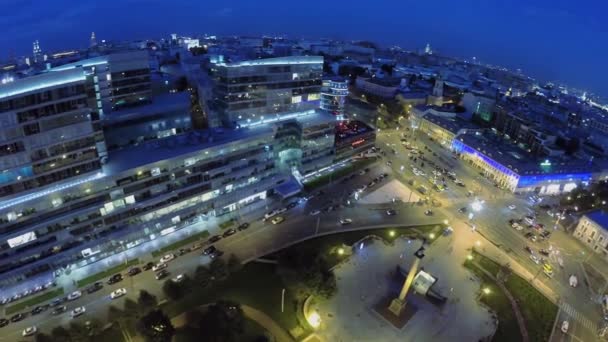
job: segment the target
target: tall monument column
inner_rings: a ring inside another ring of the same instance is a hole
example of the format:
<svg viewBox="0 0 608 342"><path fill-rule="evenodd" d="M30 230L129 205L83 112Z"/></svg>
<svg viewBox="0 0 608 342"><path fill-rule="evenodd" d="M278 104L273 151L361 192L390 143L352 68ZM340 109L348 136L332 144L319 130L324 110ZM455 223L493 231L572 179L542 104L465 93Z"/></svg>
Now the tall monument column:
<svg viewBox="0 0 608 342"><path fill-rule="evenodd" d="M407 294L408 293L414 278L417 272L418 268L420 262L424 256L424 246L421 246L414 254L415 258L402 287L402 288L398 297L392 300L389 306L389 310L396 316L398 316L402 313L406 306L407 302L405 299Z"/></svg>

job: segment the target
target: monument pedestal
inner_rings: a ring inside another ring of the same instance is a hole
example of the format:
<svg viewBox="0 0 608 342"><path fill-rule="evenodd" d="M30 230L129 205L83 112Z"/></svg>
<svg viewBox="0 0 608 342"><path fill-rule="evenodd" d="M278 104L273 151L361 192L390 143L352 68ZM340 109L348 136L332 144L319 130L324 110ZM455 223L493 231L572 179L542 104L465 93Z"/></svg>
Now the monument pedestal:
<svg viewBox="0 0 608 342"><path fill-rule="evenodd" d="M400 316L406 306L406 301L399 298L396 298L391 301L388 310L396 316Z"/></svg>

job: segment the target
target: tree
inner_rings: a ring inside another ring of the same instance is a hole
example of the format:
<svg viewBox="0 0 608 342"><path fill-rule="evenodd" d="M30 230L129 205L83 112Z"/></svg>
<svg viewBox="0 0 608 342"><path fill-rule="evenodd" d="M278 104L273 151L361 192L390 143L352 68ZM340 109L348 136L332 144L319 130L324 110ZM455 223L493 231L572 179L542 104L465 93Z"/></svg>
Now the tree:
<svg viewBox="0 0 608 342"><path fill-rule="evenodd" d="M232 254L231 254L228 260L227 267L230 274L237 272L240 269L242 265L240 261L236 255Z"/></svg>
<svg viewBox="0 0 608 342"><path fill-rule="evenodd" d="M336 292L336 280L325 259L318 255L308 253L295 249L290 249L280 255L278 269L280 275L284 281L297 296L302 297L312 294L327 298L331 297Z"/></svg>
<svg viewBox="0 0 608 342"><path fill-rule="evenodd" d="M244 330L245 318L240 304L230 301L220 300L214 304L210 305L203 314L199 323L199 332L203 341L216 342L226 342L239 341L240 336Z"/></svg>
<svg viewBox="0 0 608 342"><path fill-rule="evenodd" d="M170 279L164 282L162 289L163 289L163 293L170 299L176 301L182 298L185 294L184 288L180 284L175 282Z"/></svg>
<svg viewBox="0 0 608 342"><path fill-rule="evenodd" d="M57 341L52 337L43 333L38 333L37 335L36 333L35 340L37 342L52 342Z"/></svg>
<svg viewBox="0 0 608 342"><path fill-rule="evenodd" d="M51 335L54 341L71 341L72 339L70 333L67 329L62 326L56 326L58 327L54 327L51 331Z"/></svg>
<svg viewBox="0 0 608 342"><path fill-rule="evenodd" d="M102 322L98 319L97 318L93 318L87 321L86 321L85 325L88 331L89 336L95 336L99 335L102 331L103 326Z"/></svg>
<svg viewBox="0 0 608 342"><path fill-rule="evenodd" d="M139 306L140 312L144 314L157 307L158 303L156 296L155 296L151 294L145 290L140 290L140 291L137 302L138 306Z"/></svg>
<svg viewBox="0 0 608 342"><path fill-rule="evenodd" d="M80 323L76 322L71 322L69 328L69 333L71 337L71 341L78 342L83 342L89 340L89 332L86 326Z"/></svg>
<svg viewBox="0 0 608 342"><path fill-rule="evenodd" d="M140 317L140 309L138 303L133 300L129 298L126 298L124 302L124 306L123 308L124 312L124 316L128 319L136 319Z"/></svg>
<svg viewBox="0 0 608 342"><path fill-rule="evenodd" d="M203 286L207 286L211 281L212 276L210 270L205 266L198 266L195 271L194 277L195 281Z"/></svg>
<svg viewBox="0 0 608 342"><path fill-rule="evenodd" d="M115 306L114 305L110 305L108 311L108 321L111 322L116 322L120 321L123 316L124 318L124 312Z"/></svg>
<svg viewBox="0 0 608 342"><path fill-rule="evenodd" d="M392 76L393 71L393 67L392 65L384 64L381 66L381 70L385 73L390 76Z"/></svg>
<svg viewBox="0 0 608 342"><path fill-rule="evenodd" d="M161 310L157 309L152 311L151 311L139 319L136 326L137 331L144 337L146 341L153 342L170 342L175 333L175 329L170 320Z"/></svg>
<svg viewBox="0 0 608 342"><path fill-rule="evenodd" d="M212 276L216 279L225 279L229 274L228 266L224 260L220 258L216 258L210 263L209 268L210 272Z"/></svg>

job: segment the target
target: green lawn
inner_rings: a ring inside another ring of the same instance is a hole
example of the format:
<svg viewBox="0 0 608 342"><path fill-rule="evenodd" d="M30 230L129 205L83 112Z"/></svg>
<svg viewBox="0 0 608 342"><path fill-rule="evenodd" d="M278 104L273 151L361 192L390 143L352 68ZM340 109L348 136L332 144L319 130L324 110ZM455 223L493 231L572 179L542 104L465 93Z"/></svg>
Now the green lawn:
<svg viewBox="0 0 608 342"><path fill-rule="evenodd" d="M200 232L189 237L185 239L177 241L162 248L156 251L152 252L152 256L157 257L166 254L166 253L177 249L184 246L206 238L210 235L208 231L204 231Z"/></svg>
<svg viewBox="0 0 608 342"><path fill-rule="evenodd" d="M31 298L22 301L10 306L6 307L5 312L6 315L11 315L15 313L19 312L26 308L29 309L34 307L42 303L50 300L56 297L61 296L64 294L63 288L58 288L47 292Z"/></svg>
<svg viewBox="0 0 608 342"><path fill-rule="evenodd" d="M230 220L220 223L219 226L221 229L225 229L230 227L234 225L235 225L236 221L234 219L230 219Z"/></svg>
<svg viewBox="0 0 608 342"><path fill-rule="evenodd" d="M329 184L330 180L335 181L358 170L362 169L376 161L376 159L373 159L369 159L359 160L354 162L349 165L342 168L334 171L331 173L322 175L307 182L304 185L305 190L310 191L321 186Z"/></svg>
<svg viewBox="0 0 608 342"><path fill-rule="evenodd" d="M509 301L507 297L495 283L495 282L479 269L472 262L465 262L465 267L469 269L482 280L481 288L490 288L490 294L481 296L481 302L488 306L497 316L499 321L497 330L491 342L504 342L521 341L522 339L516 318Z"/></svg>
<svg viewBox="0 0 608 342"><path fill-rule="evenodd" d="M77 285L79 288L98 281L109 277L139 263L139 259L135 258L125 263L122 263L118 265L106 270L92 275L77 281Z"/></svg>

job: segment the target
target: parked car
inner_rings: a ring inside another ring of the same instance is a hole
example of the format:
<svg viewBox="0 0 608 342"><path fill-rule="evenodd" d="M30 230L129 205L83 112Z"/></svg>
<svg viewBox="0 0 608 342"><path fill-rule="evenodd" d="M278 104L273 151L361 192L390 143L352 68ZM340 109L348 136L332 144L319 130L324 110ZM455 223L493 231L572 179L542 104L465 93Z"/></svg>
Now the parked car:
<svg viewBox="0 0 608 342"><path fill-rule="evenodd" d="M214 243L220 240L221 240L222 237L219 235L215 235L210 238L209 238L208 242L210 243Z"/></svg>
<svg viewBox="0 0 608 342"><path fill-rule="evenodd" d="M165 269L167 266L167 264L163 263L159 263L155 265L152 269L153 272L156 272L160 270Z"/></svg>
<svg viewBox="0 0 608 342"><path fill-rule="evenodd" d="M216 251L216 247L212 245L212 246L207 247L209 248L204 249L202 254L205 255L209 255L215 251Z"/></svg>
<svg viewBox="0 0 608 342"><path fill-rule="evenodd" d="M239 225L237 229L240 231L245 230L249 227L249 223L245 222Z"/></svg>
<svg viewBox="0 0 608 342"><path fill-rule="evenodd" d="M142 270L138 267L133 267L129 269L127 273L130 276L134 276L142 272Z"/></svg>
<svg viewBox="0 0 608 342"><path fill-rule="evenodd" d="M58 315L67 311L67 306L63 305L64 306L59 306L53 309L51 313L53 315Z"/></svg>
<svg viewBox="0 0 608 342"><path fill-rule="evenodd" d="M190 249L191 249L191 251L197 250L203 247L203 243L201 242L197 242L192 245Z"/></svg>
<svg viewBox="0 0 608 342"><path fill-rule="evenodd" d="M539 264L540 264L540 260L535 254L531 254L530 257L530 258L534 263Z"/></svg>
<svg viewBox="0 0 608 342"><path fill-rule="evenodd" d="M86 291L89 294L93 293L103 288L103 286L102 282L97 282L87 288Z"/></svg>
<svg viewBox="0 0 608 342"><path fill-rule="evenodd" d="M25 337L32 336L36 334L37 332L37 327L35 326L25 328L22 332L22 336Z"/></svg>
<svg viewBox="0 0 608 342"><path fill-rule="evenodd" d="M568 332L569 326L569 322L565 320L562 323L561 327L561 331L565 334Z"/></svg>
<svg viewBox="0 0 608 342"><path fill-rule="evenodd" d="M393 209L390 209L386 211L386 214L389 216L393 216L397 214L397 211Z"/></svg>
<svg viewBox="0 0 608 342"><path fill-rule="evenodd" d="M82 296L82 292L77 290L69 294L67 297L68 300L71 301L75 300L81 297Z"/></svg>
<svg viewBox="0 0 608 342"><path fill-rule="evenodd" d="M167 263L175 259L175 254L171 253L165 255L160 259L160 263Z"/></svg>
<svg viewBox="0 0 608 342"><path fill-rule="evenodd" d="M433 215L433 214L432 210L426 210L425 213L425 215L429 216Z"/></svg>
<svg viewBox="0 0 608 342"><path fill-rule="evenodd" d="M9 320L4 318L1 318L0 321L0 327L4 327L8 325L9 324Z"/></svg>
<svg viewBox="0 0 608 342"><path fill-rule="evenodd" d="M292 209L296 207L298 203L296 202L292 202L290 203L285 207L288 209Z"/></svg>
<svg viewBox="0 0 608 342"><path fill-rule="evenodd" d="M26 318L26 315L22 313L19 313L12 316L11 315L10 321L14 323L17 322L18 322Z"/></svg>
<svg viewBox="0 0 608 342"><path fill-rule="evenodd" d="M126 295L127 291L125 288L121 288L117 289L110 294L110 298L113 299L115 299L123 296Z"/></svg>
<svg viewBox="0 0 608 342"><path fill-rule="evenodd" d="M238 231L234 229L228 229L225 233L224 231L223 237L227 237L233 235Z"/></svg>
<svg viewBox="0 0 608 342"><path fill-rule="evenodd" d="M549 256L550 253L548 253L550 252L544 249L540 249L539 252L540 254L545 256Z"/></svg>
<svg viewBox="0 0 608 342"><path fill-rule="evenodd" d="M283 222L285 220L284 217L280 216L277 216L275 217L271 220L272 224L279 224Z"/></svg>
<svg viewBox="0 0 608 342"><path fill-rule="evenodd" d="M109 285L117 283L123 280L123 278L122 274L118 273L119 274L115 274L110 277L107 282Z"/></svg>
<svg viewBox="0 0 608 342"><path fill-rule="evenodd" d="M52 300L50 304L52 306L50 307L55 307L59 305L64 302L63 298L56 298Z"/></svg>
<svg viewBox="0 0 608 342"><path fill-rule="evenodd" d="M31 315L36 315L41 313L48 309L48 305L44 305L40 306L36 306L31 312Z"/></svg>
<svg viewBox="0 0 608 342"><path fill-rule="evenodd" d="M182 282L185 278L184 274L179 274L179 275L171 279L174 282L178 283Z"/></svg>
<svg viewBox="0 0 608 342"><path fill-rule="evenodd" d="M70 313L70 316L73 318L75 318L85 313L86 312L86 308L83 306L82 306L74 308Z"/></svg>
<svg viewBox="0 0 608 342"><path fill-rule="evenodd" d="M342 225L347 225L352 223L352 219L346 218L344 219L342 219L338 222Z"/></svg>
<svg viewBox="0 0 608 342"><path fill-rule="evenodd" d="M142 267L144 271L151 270L154 266L155 264L153 262L149 262L147 263Z"/></svg>
<svg viewBox="0 0 608 342"><path fill-rule="evenodd" d="M169 274L169 272L165 269L163 269L161 270L155 274L155 276L156 280L160 280L168 276Z"/></svg>

